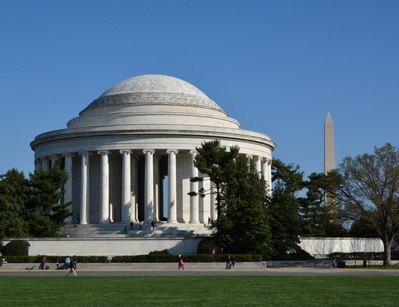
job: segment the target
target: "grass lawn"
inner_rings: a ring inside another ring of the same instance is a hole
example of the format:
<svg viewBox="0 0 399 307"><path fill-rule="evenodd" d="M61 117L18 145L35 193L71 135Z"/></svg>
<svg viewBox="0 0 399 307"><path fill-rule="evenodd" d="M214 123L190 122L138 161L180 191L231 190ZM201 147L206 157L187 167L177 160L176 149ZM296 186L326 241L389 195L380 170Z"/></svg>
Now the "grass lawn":
<svg viewBox="0 0 399 307"><path fill-rule="evenodd" d="M17 277L0 276L0 306L208 306L349 306L397 306L399 302L399 278L391 277L260 277L255 276L213 277L199 277L187 276L165 277Z"/></svg>

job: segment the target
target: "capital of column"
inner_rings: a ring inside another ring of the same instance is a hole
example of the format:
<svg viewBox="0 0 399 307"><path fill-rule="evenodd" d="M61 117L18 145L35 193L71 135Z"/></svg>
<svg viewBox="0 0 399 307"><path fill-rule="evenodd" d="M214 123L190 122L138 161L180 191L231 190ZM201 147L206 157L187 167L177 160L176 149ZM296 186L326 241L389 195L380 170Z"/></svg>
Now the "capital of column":
<svg viewBox="0 0 399 307"><path fill-rule="evenodd" d="M110 155L111 153L107 150L100 150L96 152L98 153L96 154L103 155L103 154L106 155Z"/></svg>
<svg viewBox="0 0 399 307"><path fill-rule="evenodd" d="M143 152L145 154L148 152L152 154L156 153L155 152L155 150L153 149L144 149Z"/></svg>
<svg viewBox="0 0 399 307"><path fill-rule="evenodd" d="M64 157L72 157L70 158L75 157L75 154L70 152L66 152L61 155Z"/></svg>
<svg viewBox="0 0 399 307"><path fill-rule="evenodd" d="M123 155L124 153L131 154L132 152L133 151L126 149L122 149L124 150L119 150L119 153Z"/></svg>
<svg viewBox="0 0 399 307"><path fill-rule="evenodd" d="M191 150L190 149L189 154L196 156L198 153L196 150Z"/></svg>
<svg viewBox="0 0 399 307"><path fill-rule="evenodd" d="M87 152L79 152L78 154L81 156L85 155L90 156L91 156L91 153Z"/></svg>
<svg viewBox="0 0 399 307"><path fill-rule="evenodd" d="M179 151L176 149L169 149L166 151L168 154L174 152L172 153L178 154Z"/></svg>

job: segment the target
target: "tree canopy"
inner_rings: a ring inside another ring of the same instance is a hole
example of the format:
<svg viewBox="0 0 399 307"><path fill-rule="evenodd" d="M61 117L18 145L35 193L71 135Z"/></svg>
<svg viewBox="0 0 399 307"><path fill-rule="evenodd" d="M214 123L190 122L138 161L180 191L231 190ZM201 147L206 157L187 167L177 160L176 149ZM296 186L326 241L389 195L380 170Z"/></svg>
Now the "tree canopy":
<svg viewBox="0 0 399 307"><path fill-rule="evenodd" d="M384 245L384 265L391 265L391 248L394 239L399 230L399 150L389 143L381 147L374 147L374 154L365 154L354 157L346 157L340 165L338 171L341 176L341 181L336 195L340 210L340 214L343 219L349 221L363 221L366 225L371 226L377 231Z"/></svg>
<svg viewBox="0 0 399 307"><path fill-rule="evenodd" d="M65 225L64 220L73 214L69 208L72 203L61 204L59 202L65 192L61 190L67 180L67 173L59 168L60 164L58 163L48 171L41 169L37 170L29 174L29 179L26 179L23 173L13 169L0 177L0 235L2 238L7 237L21 237L25 236L44 237L48 237L57 236L59 228Z"/></svg>
<svg viewBox="0 0 399 307"><path fill-rule="evenodd" d="M214 236L215 241L228 252L235 253L251 253L270 254L271 248L271 238L268 224L266 184L263 178L256 171L254 166L247 157L243 155L239 155L239 147L234 147L226 148L217 140L207 142L203 142L201 147L197 148L198 154L195 160L195 165L201 173L208 175L213 183L216 187L216 205L218 216Z"/></svg>

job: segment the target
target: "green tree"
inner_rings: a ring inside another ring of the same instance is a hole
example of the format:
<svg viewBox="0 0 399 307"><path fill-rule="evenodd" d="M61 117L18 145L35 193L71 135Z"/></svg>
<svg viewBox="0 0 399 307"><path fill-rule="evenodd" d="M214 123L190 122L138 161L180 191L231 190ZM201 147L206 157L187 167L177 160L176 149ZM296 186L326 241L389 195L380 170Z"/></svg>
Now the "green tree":
<svg viewBox="0 0 399 307"><path fill-rule="evenodd" d="M272 164L272 179L274 184L269 212L270 220L270 225L272 233L272 238L274 246L275 258L283 259L291 252L298 248L299 238L301 230L300 204L297 195L304 187L305 183L303 179L303 172L299 171L299 167L292 164L287 165L275 158Z"/></svg>
<svg viewBox="0 0 399 307"><path fill-rule="evenodd" d="M319 237L321 236L336 237L348 236L348 232L344 228L337 219L337 210L333 195L339 181L335 172L331 172L326 175L323 173L312 173L304 183L304 187L306 190L306 197L299 197L301 217L301 236L314 236ZM327 194L329 201L325 201Z"/></svg>
<svg viewBox="0 0 399 307"><path fill-rule="evenodd" d="M60 204L59 202L65 192L62 189L68 179L68 175L65 171L60 169L60 163L58 163L48 171L46 171L39 169L30 174L30 180L31 194L25 205L25 219L29 226L29 233L36 237L49 237L56 236L60 228L65 225L65 219L73 214L70 209L71 202Z"/></svg>
<svg viewBox="0 0 399 307"><path fill-rule="evenodd" d="M269 254L271 246L270 242L271 238L266 211L267 201L266 186L265 182L255 170L254 166L245 156L239 155L239 147L230 147L228 151L218 140L208 142L203 142L201 147L197 148L198 154L195 160L195 165L201 173L209 175L211 182L216 186L216 205L218 216L214 236L215 241L228 252L241 253L256 253Z"/></svg>
<svg viewBox="0 0 399 307"><path fill-rule="evenodd" d="M221 216L222 196L222 189L226 183L225 180L225 172L229 164L233 163L239 152L239 148L235 146L230 147L228 151L225 146L221 145L220 140L214 140L207 142L203 142L200 147L196 148L198 153L195 159L194 164L201 173L208 175L211 181L215 186L216 192L216 207L219 218ZM192 178L193 181L204 179L199 177L197 178Z"/></svg>
<svg viewBox="0 0 399 307"><path fill-rule="evenodd" d="M22 172L19 172L15 169L11 169L5 174L0 176L0 239L6 237L21 237L27 234L26 224L22 217L24 206L29 196L30 190L28 181Z"/></svg>
<svg viewBox="0 0 399 307"><path fill-rule="evenodd" d="M234 253L248 253L263 254L269 257L272 251L271 236L267 212L268 200L266 184L263 178L261 178L252 161L240 154L231 165L227 168L225 179L226 183L223 193L225 201L222 206L222 217L218 218L217 225L218 231L215 235L215 240L223 244L227 251Z"/></svg>
<svg viewBox="0 0 399 307"><path fill-rule="evenodd" d="M345 157L338 170L341 176L342 181L337 191L341 217L345 220L356 221L362 220L373 226L378 233L383 243L384 249L384 256L383 261L384 265L391 265L391 248L394 239L399 230L399 151L389 143L383 146L374 148L374 154L365 154L354 157Z"/></svg>

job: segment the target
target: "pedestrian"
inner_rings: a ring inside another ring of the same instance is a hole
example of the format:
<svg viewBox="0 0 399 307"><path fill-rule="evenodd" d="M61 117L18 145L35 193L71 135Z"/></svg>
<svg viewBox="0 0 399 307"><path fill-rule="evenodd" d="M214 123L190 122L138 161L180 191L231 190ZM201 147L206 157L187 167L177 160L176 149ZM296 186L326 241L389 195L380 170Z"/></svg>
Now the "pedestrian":
<svg viewBox="0 0 399 307"><path fill-rule="evenodd" d="M56 266L58 270L59 268L59 258L57 255L56 260Z"/></svg>
<svg viewBox="0 0 399 307"><path fill-rule="evenodd" d="M156 225L154 221L155 220L152 220L151 225L153 229L154 232L154 230Z"/></svg>
<svg viewBox="0 0 399 307"><path fill-rule="evenodd" d="M185 265L181 255L179 254L178 269L179 270L185 270Z"/></svg>
<svg viewBox="0 0 399 307"><path fill-rule="evenodd" d="M140 220L139 225L139 230L142 230L142 226L143 224Z"/></svg>
<svg viewBox="0 0 399 307"><path fill-rule="evenodd" d="M70 267L71 260L68 255L65 259L65 263L64 268L65 269L71 268Z"/></svg>
<svg viewBox="0 0 399 307"><path fill-rule="evenodd" d="M77 266L78 259L76 255L74 255L72 259L72 262L74 270L76 270Z"/></svg>
<svg viewBox="0 0 399 307"><path fill-rule="evenodd" d="M7 264L8 263L5 258L2 258L0 264L0 268L3 264Z"/></svg>
<svg viewBox="0 0 399 307"><path fill-rule="evenodd" d="M134 224L132 220L130 223L130 230L134 230Z"/></svg>
<svg viewBox="0 0 399 307"><path fill-rule="evenodd" d="M216 250L214 248L212 251L212 255L216 254Z"/></svg>
<svg viewBox="0 0 399 307"><path fill-rule="evenodd" d="M225 269L231 269L232 265L231 260L231 258L229 254L226 260L226 265Z"/></svg>
<svg viewBox="0 0 399 307"><path fill-rule="evenodd" d="M128 228L128 226L125 226L124 229L124 233L127 234Z"/></svg>
<svg viewBox="0 0 399 307"><path fill-rule="evenodd" d="M44 255L41 260L41 269L44 270L48 268L47 264L48 262L46 257Z"/></svg>
<svg viewBox="0 0 399 307"><path fill-rule="evenodd" d="M73 273L75 277L76 275L77 277L76 268L74 264L73 262L74 261L70 262L70 267L69 265L70 270L68 274L65 276L70 276L71 273Z"/></svg>

